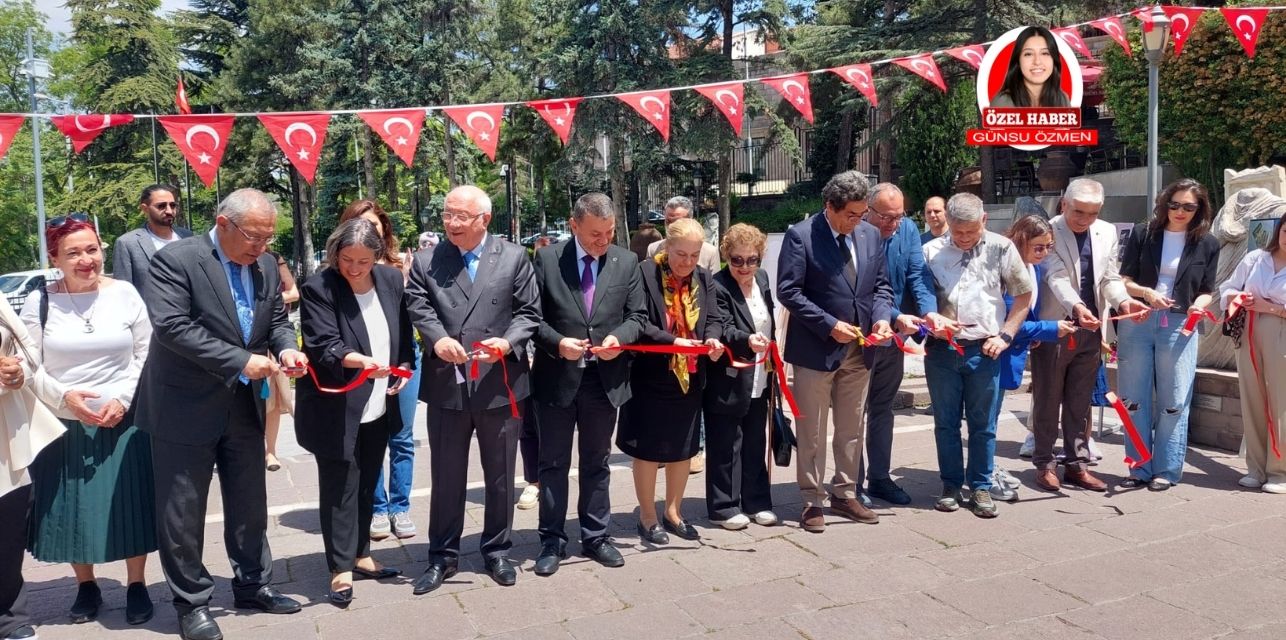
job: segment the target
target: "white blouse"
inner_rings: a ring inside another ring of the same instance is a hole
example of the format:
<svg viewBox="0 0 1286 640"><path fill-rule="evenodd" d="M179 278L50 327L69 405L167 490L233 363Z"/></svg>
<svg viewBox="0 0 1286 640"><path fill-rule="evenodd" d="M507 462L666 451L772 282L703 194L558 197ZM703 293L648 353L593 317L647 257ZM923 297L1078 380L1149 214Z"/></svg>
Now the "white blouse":
<svg viewBox="0 0 1286 640"><path fill-rule="evenodd" d="M1238 265L1229 279L1220 286L1219 290L1221 307L1226 310L1232 299L1240 292L1247 292L1258 298L1263 298L1280 305L1286 305L1286 269L1275 270L1273 256L1262 249L1248 252Z"/></svg>
<svg viewBox="0 0 1286 640"><path fill-rule="evenodd" d="M371 354L377 361L381 361L380 354L390 354L390 337L388 323L374 286L367 293L355 294L371 347ZM363 410L360 422L367 423L375 420L385 415L388 398L387 394L389 379L386 377L372 380L373 386L370 397Z"/></svg>
<svg viewBox="0 0 1286 640"><path fill-rule="evenodd" d="M758 283L753 283L751 296L747 298L747 302L755 332L765 336L770 336L771 326L771 320L769 312ZM752 398L761 398L768 384L768 379L765 362L754 366L752 382Z"/></svg>

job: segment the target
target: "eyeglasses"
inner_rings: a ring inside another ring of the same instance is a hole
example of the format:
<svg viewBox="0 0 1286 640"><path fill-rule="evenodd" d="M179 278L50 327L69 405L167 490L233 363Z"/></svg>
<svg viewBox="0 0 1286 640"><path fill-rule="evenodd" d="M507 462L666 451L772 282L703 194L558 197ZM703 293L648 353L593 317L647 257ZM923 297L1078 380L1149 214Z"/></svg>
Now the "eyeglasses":
<svg viewBox="0 0 1286 640"><path fill-rule="evenodd" d="M756 267L760 265L761 261L760 257L756 256L742 257L744 256L731 256L728 261L730 265L737 268L750 267Z"/></svg>
<svg viewBox="0 0 1286 640"><path fill-rule="evenodd" d="M253 245L266 245L272 242L273 238L269 237L252 236L239 227L239 225L229 218L228 222L244 237L246 241Z"/></svg>
<svg viewBox="0 0 1286 640"><path fill-rule="evenodd" d="M889 223L900 222L905 216L905 212L901 212L894 214L885 214L873 211L868 209L880 222L888 224Z"/></svg>
<svg viewBox="0 0 1286 640"><path fill-rule="evenodd" d="M441 216L444 222L469 222L482 216L486 213L471 214L467 213L457 213L444 211Z"/></svg>
<svg viewBox="0 0 1286 640"><path fill-rule="evenodd" d="M163 202L152 205L148 205L154 208L163 210L168 209L173 209L177 211L178 207L178 202Z"/></svg>
<svg viewBox="0 0 1286 640"><path fill-rule="evenodd" d="M89 223L90 219L88 215L83 213L74 213L68 215L58 216L49 220L46 225L48 229L54 229L59 228L72 221L78 222Z"/></svg>
<svg viewBox="0 0 1286 640"><path fill-rule="evenodd" d="M1195 203L1182 203L1175 201L1171 201L1166 205L1170 211L1175 211L1181 208L1188 213L1193 213L1197 212L1199 208L1199 204Z"/></svg>
<svg viewBox="0 0 1286 640"><path fill-rule="evenodd" d="M1048 253L1052 248L1053 244L1031 244L1029 246L1032 251L1038 253Z"/></svg>

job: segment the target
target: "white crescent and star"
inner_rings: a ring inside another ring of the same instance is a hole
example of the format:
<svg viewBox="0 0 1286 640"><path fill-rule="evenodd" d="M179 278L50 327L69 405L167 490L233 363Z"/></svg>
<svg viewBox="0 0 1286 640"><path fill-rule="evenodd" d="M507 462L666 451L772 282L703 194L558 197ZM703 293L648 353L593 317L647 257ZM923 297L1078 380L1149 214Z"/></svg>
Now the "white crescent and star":
<svg viewBox="0 0 1286 640"><path fill-rule="evenodd" d="M391 125L398 124L404 125L406 129L407 135L413 135L414 128L411 122L407 119L399 116L395 116L388 119L383 123L382 128L386 134L392 135ZM404 146L408 144L408 139L404 136L398 136L396 140L397 146Z"/></svg>
<svg viewBox="0 0 1286 640"><path fill-rule="evenodd" d="M793 99L796 104L803 105L805 101L804 95L806 91L802 84L795 80L787 80L782 83L782 89L788 93L792 93L789 90L791 86L798 88L800 94Z"/></svg>
<svg viewBox="0 0 1286 640"><path fill-rule="evenodd" d="M293 144L291 138L293 133L297 131L303 131L311 138L308 147L316 146L317 142L317 135L315 130L311 125L301 122L296 122L289 125L284 132L284 140L288 146L296 146L298 149L297 155L300 160L310 160L310 153L307 148L298 146Z"/></svg>
<svg viewBox="0 0 1286 640"><path fill-rule="evenodd" d="M861 69L857 68L850 68L845 73L846 78L854 82L863 88L869 88L870 84L870 79L867 73Z"/></svg>
<svg viewBox="0 0 1286 640"><path fill-rule="evenodd" d="M195 150L193 143L195 136L202 133L207 134L211 139L213 143L212 151L218 150L222 142L221 138L215 129L208 125L198 124L189 128L185 135L185 142L189 149ZM212 157L203 150L198 157L201 164L210 164Z"/></svg>
<svg viewBox="0 0 1286 640"><path fill-rule="evenodd" d="M663 118L666 108L664 103L658 97L648 95L641 98L639 102L640 107L651 112L654 119L659 120ZM658 109L655 111L647 110L646 105L653 101L657 105Z"/></svg>
<svg viewBox="0 0 1286 640"><path fill-rule="evenodd" d="M931 64L922 58L917 58L910 61L910 65L914 68L923 68L925 75L930 78L936 77Z"/></svg>
<svg viewBox="0 0 1286 640"><path fill-rule="evenodd" d="M1059 31L1058 34L1064 41L1074 49L1078 51L1084 46L1080 39L1079 34L1068 31Z"/></svg>
<svg viewBox="0 0 1286 640"><path fill-rule="evenodd" d="M1187 32L1191 27L1190 21L1186 14L1180 13L1174 16L1172 23L1176 25L1182 20L1184 27L1181 29L1178 28L1174 29L1174 35L1176 40L1181 40L1186 36Z"/></svg>
<svg viewBox="0 0 1286 640"><path fill-rule="evenodd" d="M727 89L719 89L714 93L715 100L726 106L727 112L735 116L737 113L737 107L740 102L740 100L735 93ZM725 102L722 98L724 95L731 97L733 101L731 105Z"/></svg>
<svg viewBox="0 0 1286 640"><path fill-rule="evenodd" d="M111 115L106 113L103 117L101 124L97 126L89 128L85 128L80 122L80 116L78 115L73 117L73 123L76 129L80 131L80 132L89 133L107 128L111 125Z"/></svg>
<svg viewBox="0 0 1286 640"><path fill-rule="evenodd" d="M980 66L983 60L983 56L977 50L970 48L962 50L962 55L967 59L975 61L976 65Z"/></svg>
<svg viewBox="0 0 1286 640"><path fill-rule="evenodd" d="M1104 30L1110 35L1118 39L1123 39L1124 35L1121 26L1116 22L1105 22L1103 26Z"/></svg>
<svg viewBox="0 0 1286 640"><path fill-rule="evenodd" d="M546 104L542 108L547 116L553 118L554 124L558 126L563 126L567 124L565 117L571 117L571 107L570 102L563 101L562 104L564 112L562 116L555 115L550 109L550 105Z"/></svg>
<svg viewBox="0 0 1286 640"><path fill-rule="evenodd" d="M1254 35L1258 30L1259 26L1251 16L1244 14L1237 17L1235 21L1236 26L1240 29L1243 21L1249 22L1249 28L1243 31L1242 35L1248 40L1253 39Z"/></svg>
<svg viewBox="0 0 1286 640"><path fill-rule="evenodd" d="M469 113L466 119L466 124L469 128L478 132L478 139L485 141L489 141L491 137L489 132L495 131L496 125L495 120L490 114L480 111L474 111ZM483 118L489 123L489 127L484 130L477 127L473 124L474 118Z"/></svg>

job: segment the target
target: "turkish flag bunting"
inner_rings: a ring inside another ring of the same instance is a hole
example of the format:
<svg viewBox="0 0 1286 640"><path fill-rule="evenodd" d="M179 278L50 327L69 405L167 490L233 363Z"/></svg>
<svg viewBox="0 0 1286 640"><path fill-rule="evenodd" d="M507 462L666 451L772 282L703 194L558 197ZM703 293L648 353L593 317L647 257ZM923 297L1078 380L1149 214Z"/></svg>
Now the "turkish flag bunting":
<svg viewBox="0 0 1286 640"><path fill-rule="evenodd" d="M791 75L760 79L761 82L773 88L803 116L805 120L811 124L814 120L809 84L809 73L797 73Z"/></svg>
<svg viewBox="0 0 1286 640"><path fill-rule="evenodd" d="M1063 40L1067 44L1079 55L1086 58L1091 57L1090 50L1082 38L1077 28L1073 27L1066 28L1054 29L1051 32Z"/></svg>
<svg viewBox="0 0 1286 640"><path fill-rule="evenodd" d="M287 158L309 184L313 184L316 172L330 119L330 114L310 112L289 112L276 114L262 114L258 117Z"/></svg>
<svg viewBox="0 0 1286 640"><path fill-rule="evenodd" d="M569 138L576 110L582 98L560 98L555 99L527 102L527 106L533 108L538 114L554 131L565 146Z"/></svg>
<svg viewBox="0 0 1286 640"><path fill-rule="evenodd" d="M185 86L181 77L181 75L178 79L176 94L176 108L179 114L191 114L192 112L187 97Z"/></svg>
<svg viewBox="0 0 1286 640"><path fill-rule="evenodd" d="M500 125L504 112L504 104L495 104L491 105L472 105L460 107L448 107L441 110L450 117L489 158L494 162L498 143L500 130Z"/></svg>
<svg viewBox="0 0 1286 640"><path fill-rule="evenodd" d="M1125 32L1123 25L1118 17L1113 17L1115 16L1092 21L1089 23L1106 33L1123 48L1128 56L1132 58L1132 51L1131 46Z"/></svg>
<svg viewBox="0 0 1286 640"><path fill-rule="evenodd" d="M412 167L425 117L425 111L421 109L404 109L388 111L359 111L358 116L375 132L404 163L408 167Z"/></svg>
<svg viewBox="0 0 1286 640"><path fill-rule="evenodd" d="M1150 32L1152 28L1152 19L1151 17L1152 7L1148 6L1137 9L1130 13L1142 23L1142 28L1144 32Z"/></svg>
<svg viewBox="0 0 1286 640"><path fill-rule="evenodd" d="M744 111L744 85L741 81L721 84L695 87L696 91L710 100L713 104L727 119L738 137L742 136Z"/></svg>
<svg viewBox="0 0 1286 640"><path fill-rule="evenodd" d="M1175 57L1180 56L1184 45L1188 37L1192 32L1205 9L1201 8L1192 8L1169 6L1164 6L1163 9L1171 22L1171 32L1174 43Z"/></svg>
<svg viewBox="0 0 1286 640"><path fill-rule="evenodd" d="M619 94L616 97L630 106L640 115L657 128L663 139L668 142L670 131L670 95L669 90L658 90Z"/></svg>
<svg viewBox="0 0 1286 640"><path fill-rule="evenodd" d="M1266 8L1219 8L1249 58L1253 58L1255 54L1256 43L1260 32L1270 10Z"/></svg>
<svg viewBox="0 0 1286 640"><path fill-rule="evenodd" d="M950 49L945 51L945 53L958 60L965 62L975 69L979 69L985 54L985 49L979 45L969 45Z"/></svg>
<svg viewBox="0 0 1286 640"><path fill-rule="evenodd" d="M160 116L156 118L165 129L207 188L213 184L226 148L226 143L234 122L234 115L177 115L175 116Z"/></svg>
<svg viewBox="0 0 1286 640"><path fill-rule="evenodd" d="M4 157L10 147L17 132L21 127L26 117L20 114L0 114L0 160Z"/></svg>
<svg viewBox="0 0 1286 640"><path fill-rule="evenodd" d="M85 114L83 115L53 116L49 119L61 132L71 140L75 152L79 153L95 139L107 128L127 124L133 121L134 116L130 114Z"/></svg>
<svg viewBox="0 0 1286 640"><path fill-rule="evenodd" d="M931 54L926 53L892 60L892 62L918 75L933 84L945 93L947 88L942 78L941 73Z"/></svg>
<svg viewBox="0 0 1286 640"><path fill-rule="evenodd" d="M874 84L871 66L867 64L854 64L828 69L857 89L874 106L878 106L878 98Z"/></svg>

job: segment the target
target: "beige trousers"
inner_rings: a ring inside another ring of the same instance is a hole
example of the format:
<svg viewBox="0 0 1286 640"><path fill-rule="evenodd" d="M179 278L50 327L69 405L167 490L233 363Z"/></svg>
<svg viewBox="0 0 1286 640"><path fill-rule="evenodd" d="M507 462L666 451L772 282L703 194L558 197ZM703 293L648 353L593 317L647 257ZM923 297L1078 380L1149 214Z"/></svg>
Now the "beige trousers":
<svg viewBox="0 0 1286 640"><path fill-rule="evenodd" d="M1281 440L1286 426L1286 319L1261 313L1254 316L1254 339L1252 345L1248 332L1243 332L1241 348L1237 352L1238 372L1244 433L1245 456L1249 474L1263 482L1286 483L1286 441ZM1275 420L1279 446L1284 458L1278 458L1272 453L1266 411L1266 406ZM1259 366L1260 375L1256 377L1250 354L1252 348Z"/></svg>
<svg viewBox="0 0 1286 640"><path fill-rule="evenodd" d="M797 478L804 506L822 506L828 496L823 482L827 464L826 447L829 414L834 410L834 433L832 445L835 462L835 472L831 480L830 493L840 498L855 498L864 441L864 410L868 393L870 375L863 362L861 347L854 342L839 368L832 373L795 366L793 392L802 415L796 416L798 449Z"/></svg>

